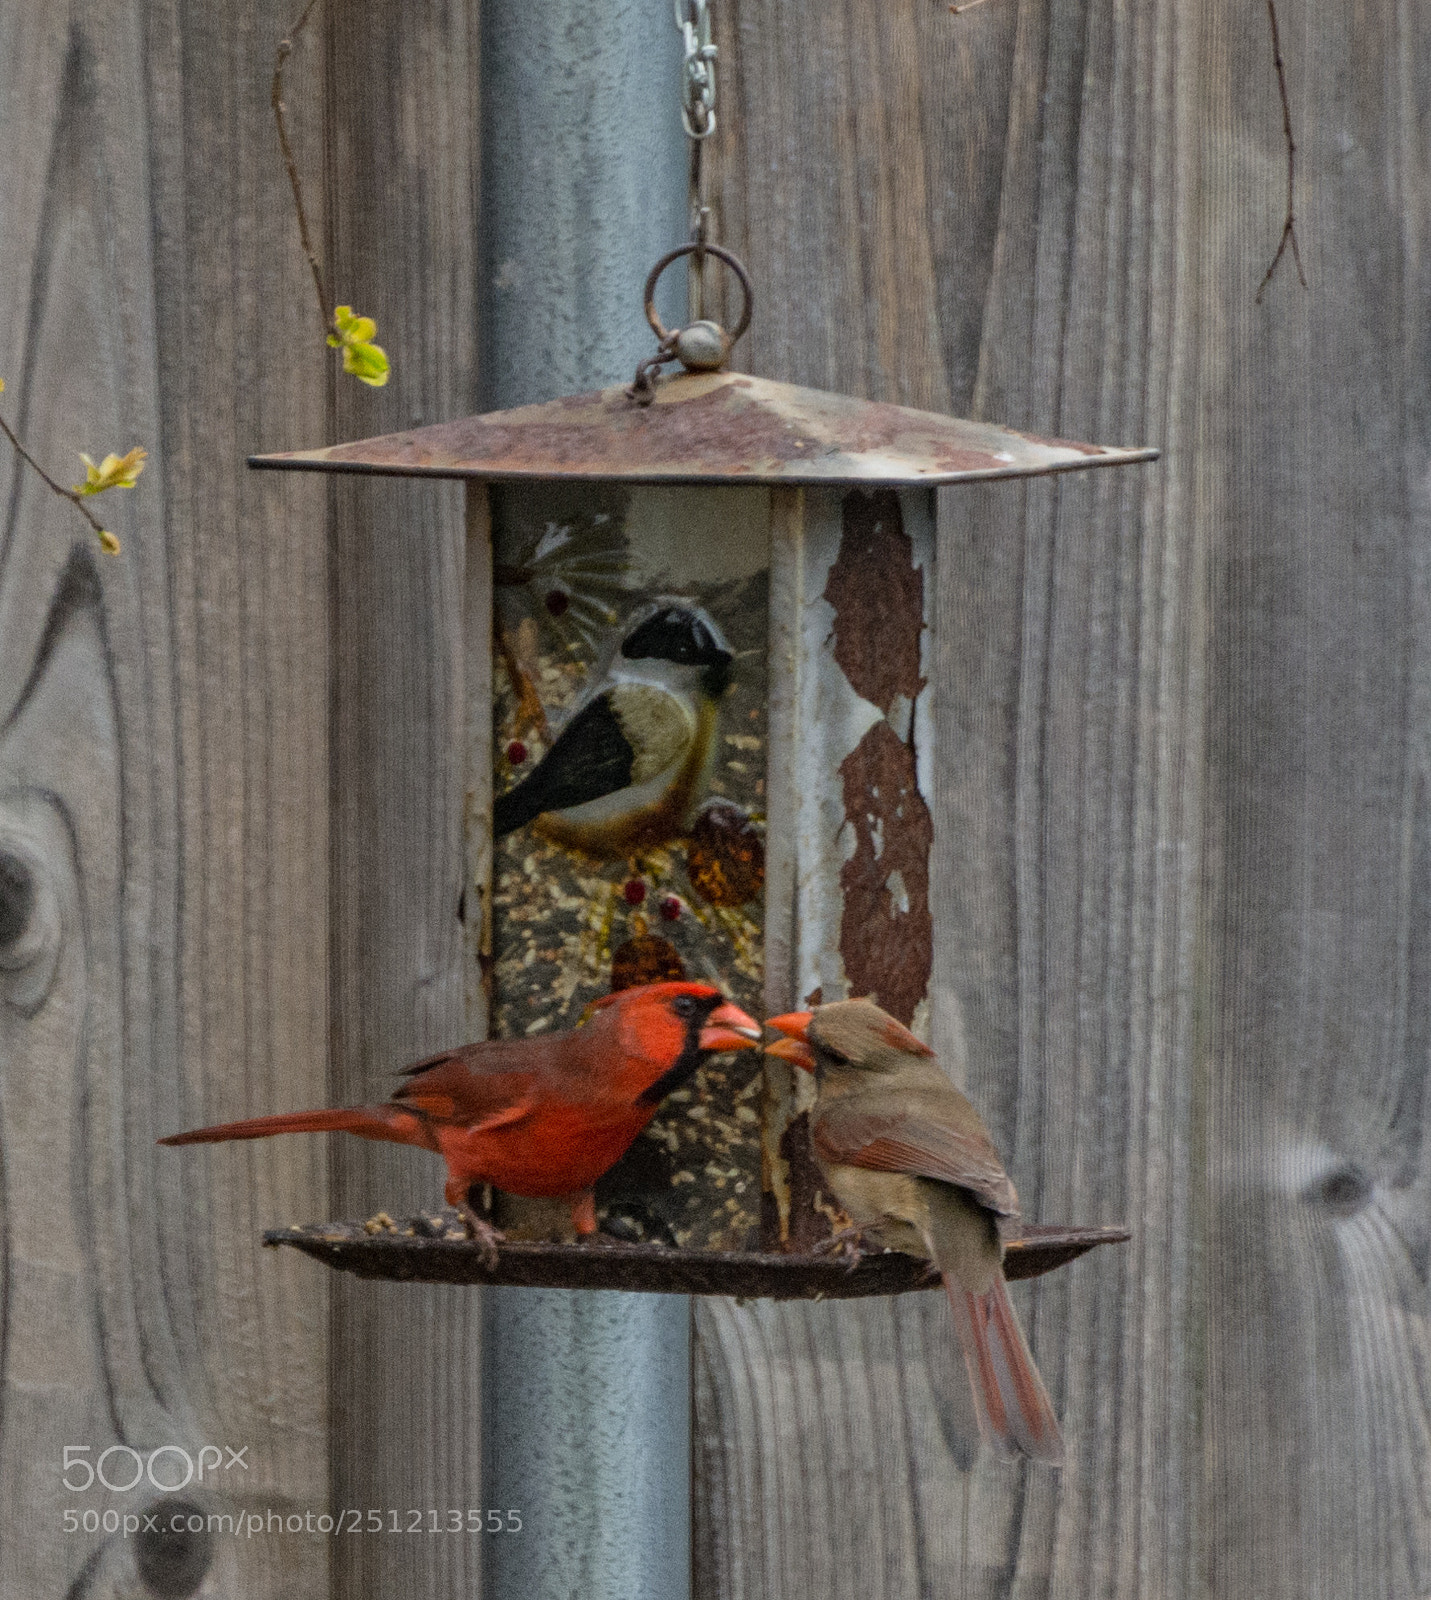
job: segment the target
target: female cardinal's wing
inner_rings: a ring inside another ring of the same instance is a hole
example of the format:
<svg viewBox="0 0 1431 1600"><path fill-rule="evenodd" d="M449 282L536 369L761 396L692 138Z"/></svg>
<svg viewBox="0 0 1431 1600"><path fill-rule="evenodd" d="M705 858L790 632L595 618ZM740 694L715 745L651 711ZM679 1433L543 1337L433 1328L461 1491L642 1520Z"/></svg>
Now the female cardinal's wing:
<svg viewBox="0 0 1431 1600"><path fill-rule="evenodd" d="M576 712L533 771L494 803L494 835L501 838L546 812L565 810L610 795L657 775L682 757L696 731L694 713L678 697L650 684L617 682Z"/></svg>
<svg viewBox="0 0 1431 1600"><path fill-rule="evenodd" d="M816 1109L811 1122L812 1142L817 1156L829 1163L911 1175L946 1182L971 1192L982 1204L1000 1216L1018 1217L1018 1198L993 1145L981 1126L959 1126L920 1104L921 1097L911 1096L912 1104L894 1107L863 1104L860 1096L850 1096Z"/></svg>

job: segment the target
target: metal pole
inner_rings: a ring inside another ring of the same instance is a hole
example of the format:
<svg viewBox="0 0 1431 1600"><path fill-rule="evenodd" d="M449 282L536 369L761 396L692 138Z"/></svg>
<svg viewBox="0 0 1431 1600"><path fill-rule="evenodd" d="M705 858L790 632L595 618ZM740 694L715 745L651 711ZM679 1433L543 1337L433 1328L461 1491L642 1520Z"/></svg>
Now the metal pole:
<svg viewBox="0 0 1431 1600"><path fill-rule="evenodd" d="M632 379L636 361L654 346L639 303L646 272L657 257L687 235L687 151L679 111L682 51L669 0L484 0L482 20L483 167L482 409L497 409ZM683 1600L690 1592L690 1304L685 1297L596 1292L497 1289L483 1291L484 1507L519 1510L523 1531L484 1539L484 1600ZM674 289L664 320L680 321Z"/></svg>
<svg viewBox="0 0 1431 1600"><path fill-rule="evenodd" d="M631 381L636 361L655 346L640 305L643 282L654 260L687 237L687 148L680 117L682 47L669 0L542 0L485 0L482 18L483 169L482 242L484 260L481 371L484 409L515 406L597 386ZM668 326L684 321L678 274L666 275L662 316Z"/></svg>

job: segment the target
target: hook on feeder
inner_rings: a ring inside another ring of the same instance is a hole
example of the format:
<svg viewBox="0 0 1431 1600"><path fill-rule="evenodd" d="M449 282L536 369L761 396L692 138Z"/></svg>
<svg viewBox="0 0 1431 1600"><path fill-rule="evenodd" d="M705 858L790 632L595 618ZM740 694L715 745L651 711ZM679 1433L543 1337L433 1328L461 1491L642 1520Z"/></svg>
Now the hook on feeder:
<svg viewBox="0 0 1431 1600"><path fill-rule="evenodd" d="M737 256L723 247L698 240L674 248L657 261L647 278L644 291L644 313L658 340L657 353L640 361L626 397L638 405L649 405L655 396L655 375L662 366L678 361L688 372L715 371L724 365L731 349L749 328L753 311L754 297L749 273ZM655 307L655 291L663 271L676 260L691 254L713 256L726 264L737 277L742 293L742 307L734 329L727 333L720 323L704 317L674 330L666 330Z"/></svg>

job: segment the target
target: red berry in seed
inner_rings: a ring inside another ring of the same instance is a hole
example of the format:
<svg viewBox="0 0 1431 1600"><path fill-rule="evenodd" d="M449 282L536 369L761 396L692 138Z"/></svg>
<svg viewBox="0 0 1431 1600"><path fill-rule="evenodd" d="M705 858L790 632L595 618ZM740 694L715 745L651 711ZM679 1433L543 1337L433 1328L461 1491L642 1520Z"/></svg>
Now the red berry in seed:
<svg viewBox="0 0 1431 1600"><path fill-rule="evenodd" d="M528 754L527 748L521 740L513 740L506 746L506 756L509 763L513 766L521 765L527 760Z"/></svg>
<svg viewBox="0 0 1431 1600"><path fill-rule="evenodd" d="M683 904L680 898L673 893L663 898L660 904L659 911L663 920L673 922L679 919L683 910Z"/></svg>
<svg viewBox="0 0 1431 1600"><path fill-rule="evenodd" d="M635 906L642 904L646 897L646 886L642 880L634 878L625 883L622 891L624 899L628 905Z"/></svg>

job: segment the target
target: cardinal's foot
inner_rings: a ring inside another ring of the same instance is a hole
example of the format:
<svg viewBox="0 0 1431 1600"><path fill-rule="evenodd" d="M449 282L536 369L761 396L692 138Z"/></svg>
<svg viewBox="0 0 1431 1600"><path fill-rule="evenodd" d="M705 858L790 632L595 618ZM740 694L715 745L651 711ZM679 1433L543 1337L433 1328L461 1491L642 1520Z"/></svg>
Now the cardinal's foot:
<svg viewBox="0 0 1431 1600"><path fill-rule="evenodd" d="M853 1271L869 1251L866 1247L862 1229L856 1226L847 1228L815 1244L811 1252L817 1255L838 1254L844 1262L848 1271Z"/></svg>
<svg viewBox="0 0 1431 1600"><path fill-rule="evenodd" d="M505 1240L505 1235L485 1220L469 1205L464 1204L456 1207L466 1226L469 1238L480 1246L483 1265L489 1270L495 1270L499 1256L497 1245Z"/></svg>

